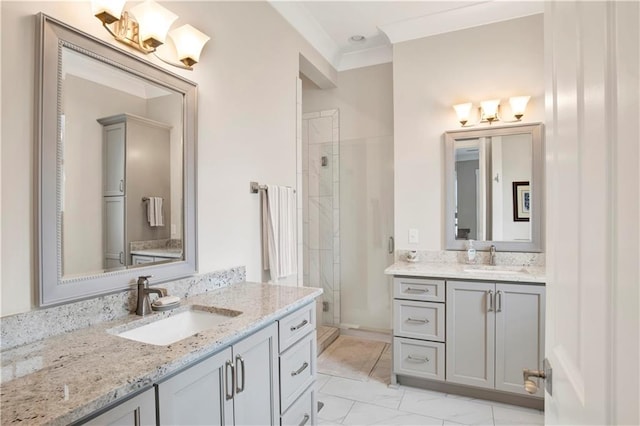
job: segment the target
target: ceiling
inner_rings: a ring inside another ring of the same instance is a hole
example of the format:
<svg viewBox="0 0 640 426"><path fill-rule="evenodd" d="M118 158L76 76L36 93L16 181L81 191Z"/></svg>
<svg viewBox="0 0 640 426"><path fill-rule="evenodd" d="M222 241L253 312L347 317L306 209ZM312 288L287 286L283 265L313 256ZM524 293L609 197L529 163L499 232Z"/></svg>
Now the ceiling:
<svg viewBox="0 0 640 426"><path fill-rule="evenodd" d="M489 1L354 1L285 1L271 0L271 5L297 30L339 71L388 62L392 62L392 45L396 43L544 12L544 1L493 0ZM349 40L352 35L361 35L367 37L362 43Z"/></svg>

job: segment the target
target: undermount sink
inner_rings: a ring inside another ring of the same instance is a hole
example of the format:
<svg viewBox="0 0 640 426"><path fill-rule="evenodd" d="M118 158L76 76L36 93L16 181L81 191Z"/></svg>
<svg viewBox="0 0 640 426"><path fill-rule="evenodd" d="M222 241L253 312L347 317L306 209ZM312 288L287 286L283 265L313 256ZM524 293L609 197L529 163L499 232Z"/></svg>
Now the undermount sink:
<svg viewBox="0 0 640 426"><path fill-rule="evenodd" d="M110 330L109 333L128 339L149 344L162 346L171 344L201 332L212 328L242 313L239 311L192 306L191 309L124 331L119 332L120 328L116 330Z"/></svg>
<svg viewBox="0 0 640 426"><path fill-rule="evenodd" d="M482 269L464 269L465 272L481 273L494 274L515 274L522 273L522 271L499 270L498 269L494 270Z"/></svg>

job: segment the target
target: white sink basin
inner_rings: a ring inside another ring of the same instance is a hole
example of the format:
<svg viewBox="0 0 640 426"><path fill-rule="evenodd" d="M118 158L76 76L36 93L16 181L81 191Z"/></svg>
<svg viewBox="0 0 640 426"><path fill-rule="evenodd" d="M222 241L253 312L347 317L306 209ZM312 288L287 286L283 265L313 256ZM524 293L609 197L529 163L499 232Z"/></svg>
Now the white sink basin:
<svg viewBox="0 0 640 426"><path fill-rule="evenodd" d="M193 335L199 332L213 328L218 325L229 320L233 317L242 313L238 311L225 310L218 312L213 312L205 310L196 309L192 309L125 331L113 333L120 337L145 343L162 346L171 344Z"/></svg>

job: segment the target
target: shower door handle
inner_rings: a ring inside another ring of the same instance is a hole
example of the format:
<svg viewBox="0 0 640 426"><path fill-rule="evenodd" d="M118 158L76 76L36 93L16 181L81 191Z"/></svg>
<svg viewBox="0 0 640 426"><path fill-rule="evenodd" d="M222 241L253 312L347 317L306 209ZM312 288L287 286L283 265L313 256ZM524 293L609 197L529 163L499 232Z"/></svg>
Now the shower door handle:
<svg viewBox="0 0 640 426"><path fill-rule="evenodd" d="M388 253L393 255L395 247L394 238L393 236L390 236L388 242Z"/></svg>

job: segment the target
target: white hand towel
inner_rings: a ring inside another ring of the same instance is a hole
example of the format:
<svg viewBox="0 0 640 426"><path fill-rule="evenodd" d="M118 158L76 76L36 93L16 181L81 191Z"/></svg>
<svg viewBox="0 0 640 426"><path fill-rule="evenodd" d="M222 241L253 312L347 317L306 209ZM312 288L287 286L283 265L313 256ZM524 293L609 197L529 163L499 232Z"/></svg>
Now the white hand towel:
<svg viewBox="0 0 640 426"><path fill-rule="evenodd" d="M268 265L272 282L278 282L278 279L297 273L296 250L296 214L295 195L292 188L272 185L267 185L266 203L263 204L263 217L266 217L267 235L267 241L263 250L267 249Z"/></svg>
<svg viewBox="0 0 640 426"><path fill-rule="evenodd" d="M163 211L163 197L149 197L147 204L147 218L150 226L155 227L164 226Z"/></svg>

